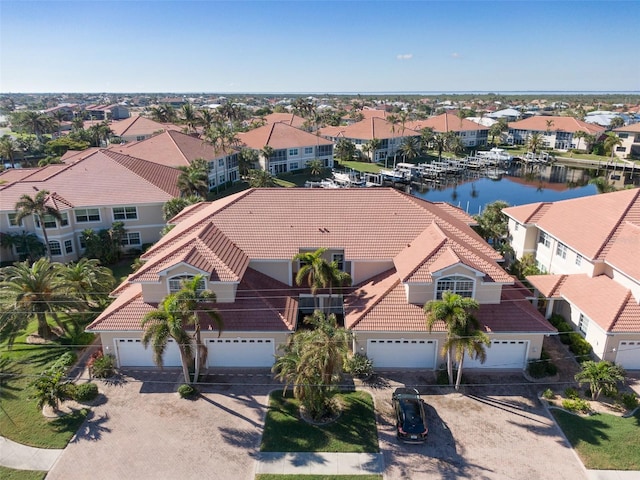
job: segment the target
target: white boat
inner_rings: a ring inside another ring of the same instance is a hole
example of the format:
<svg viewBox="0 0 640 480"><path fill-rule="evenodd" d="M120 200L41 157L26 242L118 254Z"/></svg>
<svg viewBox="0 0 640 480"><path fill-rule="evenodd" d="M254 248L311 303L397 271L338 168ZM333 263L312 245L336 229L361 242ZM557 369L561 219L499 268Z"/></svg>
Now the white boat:
<svg viewBox="0 0 640 480"><path fill-rule="evenodd" d="M380 169L379 173L383 178L385 180L395 182L406 182L410 176L407 173L396 169L392 170L384 169Z"/></svg>
<svg viewBox="0 0 640 480"><path fill-rule="evenodd" d="M348 173L338 172L333 172L333 181L338 184L342 186L349 187L360 187L365 186L365 181L361 179L357 173L353 172Z"/></svg>

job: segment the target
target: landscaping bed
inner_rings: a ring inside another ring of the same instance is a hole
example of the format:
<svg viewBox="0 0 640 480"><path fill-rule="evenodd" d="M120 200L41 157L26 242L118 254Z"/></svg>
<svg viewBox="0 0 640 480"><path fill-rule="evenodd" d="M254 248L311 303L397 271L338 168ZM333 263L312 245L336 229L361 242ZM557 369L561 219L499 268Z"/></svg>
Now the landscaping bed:
<svg viewBox="0 0 640 480"><path fill-rule="evenodd" d="M284 398L281 390L272 393L270 397L269 409L266 416L261 446L260 450L264 452L336 452L375 453L379 452L376 423L372 398L368 393L360 391L339 394L342 410L340 416L336 421L323 425L312 425L300 418L300 402L294 399L289 390Z"/></svg>

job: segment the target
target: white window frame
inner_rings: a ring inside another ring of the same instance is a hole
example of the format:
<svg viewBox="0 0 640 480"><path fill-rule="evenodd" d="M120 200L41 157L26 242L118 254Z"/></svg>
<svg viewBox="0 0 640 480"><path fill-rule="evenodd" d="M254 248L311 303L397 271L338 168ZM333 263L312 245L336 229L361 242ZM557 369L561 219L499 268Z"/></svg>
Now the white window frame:
<svg viewBox="0 0 640 480"><path fill-rule="evenodd" d="M57 240L49 240L49 249L52 257L53 256L61 256L63 255L62 251L62 247L59 241Z"/></svg>
<svg viewBox="0 0 640 480"><path fill-rule="evenodd" d="M578 254L576 256L575 262L576 266L581 266L582 260L583 259L582 255Z"/></svg>
<svg viewBox="0 0 640 480"><path fill-rule="evenodd" d="M112 213L114 221L119 221L136 220L138 219L137 206L123 206L121 207L112 207Z"/></svg>
<svg viewBox="0 0 640 480"><path fill-rule="evenodd" d="M344 271L345 260L344 257L344 253L333 253L332 256L332 262L336 262L338 266L339 270Z"/></svg>
<svg viewBox="0 0 640 480"><path fill-rule="evenodd" d="M298 156L299 152L299 149L297 148L292 148L288 150L288 156L292 157L293 156Z"/></svg>
<svg viewBox="0 0 640 480"><path fill-rule="evenodd" d="M580 313L578 324L578 328L581 333L586 336L589 327L590 321L590 319L582 313Z"/></svg>
<svg viewBox="0 0 640 480"><path fill-rule="evenodd" d="M8 220L9 228L19 228L23 227L23 222L21 218L20 222L15 222L15 218L17 215L17 213L8 213L7 216Z"/></svg>
<svg viewBox="0 0 640 480"><path fill-rule="evenodd" d="M539 234L538 238L538 242L539 244L543 244L545 247L549 248L551 244L551 239L549 234L543 231L540 231Z"/></svg>
<svg viewBox="0 0 640 480"><path fill-rule="evenodd" d="M309 155L313 154L313 147L304 147L304 153L305 155Z"/></svg>
<svg viewBox="0 0 640 480"><path fill-rule="evenodd" d="M189 280L193 279L196 275L188 274L180 274L169 278L167 281L168 290L170 294L178 292L182 287L182 282L185 280ZM203 276L196 292L201 292L206 290L206 280Z"/></svg>
<svg viewBox="0 0 640 480"><path fill-rule="evenodd" d="M440 278L435 283L435 293L434 297L439 300L442 299L442 296L445 291L450 291L463 297L468 298L475 298L475 280L469 277L457 274ZM465 284L470 282L471 286L471 291L467 288L458 288L463 286L457 284ZM450 284L453 283L453 288L440 287L446 282Z"/></svg>
<svg viewBox="0 0 640 480"><path fill-rule="evenodd" d="M142 245L140 232L125 232L122 238L121 239L121 245L124 246L137 246ZM133 242L131 238L137 238L137 242Z"/></svg>
<svg viewBox="0 0 640 480"><path fill-rule="evenodd" d="M86 243L82 234L78 235L78 244L80 248L82 251L86 250Z"/></svg>
<svg viewBox="0 0 640 480"><path fill-rule="evenodd" d="M65 254L72 254L74 251L73 245L73 241L71 240L66 240L63 242L63 246Z"/></svg>
<svg viewBox="0 0 640 480"><path fill-rule="evenodd" d="M558 242L556 246L556 250L555 255L563 259L566 259L568 249L566 245L560 242Z"/></svg>
<svg viewBox="0 0 640 480"><path fill-rule="evenodd" d="M77 223L97 223L101 221L100 209L96 208L85 208L81 209L75 209L75 218ZM95 215L94 211L97 212L98 219L93 221L90 217ZM86 220L79 218L86 218Z"/></svg>

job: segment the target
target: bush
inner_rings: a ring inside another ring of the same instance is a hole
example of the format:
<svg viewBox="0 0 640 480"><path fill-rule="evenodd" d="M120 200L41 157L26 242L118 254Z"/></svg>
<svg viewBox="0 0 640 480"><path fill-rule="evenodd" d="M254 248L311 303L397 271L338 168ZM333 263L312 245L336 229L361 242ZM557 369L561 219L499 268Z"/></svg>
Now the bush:
<svg viewBox="0 0 640 480"><path fill-rule="evenodd" d="M79 402L86 402L94 400L98 395L98 386L94 383L84 383L86 384L75 385L75 394L73 397L73 399Z"/></svg>
<svg viewBox="0 0 640 480"><path fill-rule="evenodd" d="M540 360L530 361L528 365L528 372L531 377L536 378L542 378L555 375L557 372L557 368L551 360L550 356L543 348L541 355Z"/></svg>
<svg viewBox="0 0 640 480"><path fill-rule="evenodd" d="M75 364L77 360L77 356L75 352L69 351L62 355L52 364L51 369L57 370L58 369L65 371L70 367Z"/></svg>
<svg viewBox="0 0 640 480"><path fill-rule="evenodd" d="M580 399L578 390L572 387L569 387L564 390L564 396L569 399Z"/></svg>
<svg viewBox="0 0 640 480"><path fill-rule="evenodd" d="M639 403L638 396L634 393L622 393L619 400L623 407L628 410L632 410L638 407Z"/></svg>
<svg viewBox="0 0 640 480"><path fill-rule="evenodd" d="M192 386L187 384L183 384L178 388L178 392L181 398L190 398L196 395L199 392Z"/></svg>
<svg viewBox="0 0 640 480"><path fill-rule="evenodd" d="M97 378L108 378L114 375L115 371L115 358L111 355L103 355L94 359L91 366L91 371L93 376Z"/></svg>
<svg viewBox="0 0 640 480"><path fill-rule="evenodd" d="M592 349L591 345L578 333L574 332L569 334L569 337L571 342L569 348L571 352L578 357L587 357L591 354Z"/></svg>
<svg viewBox="0 0 640 480"><path fill-rule="evenodd" d="M577 398L579 399L564 399L562 402L562 407L567 410L574 412L588 413L591 411L589 403L586 400Z"/></svg>
<svg viewBox="0 0 640 480"><path fill-rule="evenodd" d="M357 377L365 377L371 375L373 371L373 363L365 354L356 353L347 360L346 371Z"/></svg>
<svg viewBox="0 0 640 480"><path fill-rule="evenodd" d="M548 400L555 398L555 394L553 392L550 388L548 388L542 393L542 397Z"/></svg>

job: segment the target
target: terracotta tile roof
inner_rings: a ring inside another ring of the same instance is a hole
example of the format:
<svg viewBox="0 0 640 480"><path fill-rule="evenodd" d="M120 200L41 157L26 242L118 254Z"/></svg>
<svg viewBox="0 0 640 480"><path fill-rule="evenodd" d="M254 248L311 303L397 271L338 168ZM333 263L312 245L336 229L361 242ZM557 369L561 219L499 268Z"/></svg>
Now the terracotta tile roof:
<svg viewBox="0 0 640 480"><path fill-rule="evenodd" d="M612 131L616 132L621 132L640 133L640 123L635 123L633 124L624 126L617 128Z"/></svg>
<svg viewBox="0 0 640 480"><path fill-rule="evenodd" d="M11 168L0 172L0 188L14 182L23 180L31 175L35 172L39 170L34 168Z"/></svg>
<svg viewBox="0 0 640 480"><path fill-rule="evenodd" d="M280 123L284 123L288 125L299 129L303 126L306 121L303 117L298 116L292 113L273 113L265 116L264 118L267 124Z"/></svg>
<svg viewBox="0 0 640 480"><path fill-rule="evenodd" d="M628 189L616 192L567 200L546 204L536 204L507 208L503 212L522 223L534 224L540 229L546 232L577 251L584 257L594 260L604 260L609 250L614 244L626 221L640 226L640 189Z"/></svg>
<svg viewBox="0 0 640 480"><path fill-rule="evenodd" d="M435 132L444 133L451 131L455 132L466 131L485 131L489 128L466 119L460 119L457 115L446 112L443 114L423 120L419 120L411 122L407 122L406 126L418 132L425 128L432 128Z"/></svg>
<svg viewBox="0 0 640 480"><path fill-rule="evenodd" d="M61 161L66 164L69 164L74 162L86 158L102 148L96 147L91 147L81 151L69 150L61 157Z"/></svg>
<svg viewBox="0 0 640 480"><path fill-rule="evenodd" d="M293 127L284 123L275 123L262 126L244 133L239 133L238 137L241 142L248 147L256 150L260 150L267 145L275 149L284 149L309 146L322 145L332 145L331 141L318 136Z"/></svg>
<svg viewBox="0 0 640 480"><path fill-rule="evenodd" d="M157 308L157 304L152 304L144 302L142 295L142 287L138 284L128 284L122 293L85 329L90 332L111 331L142 331L141 324L143 316Z"/></svg>
<svg viewBox="0 0 640 480"><path fill-rule="evenodd" d="M569 275L532 275L527 277L527 280L544 296L547 298L560 298L560 290Z"/></svg>
<svg viewBox="0 0 640 480"><path fill-rule="evenodd" d="M514 122L510 122L508 125L510 129L537 131L545 132L548 130L554 132L558 131L569 132L573 132L582 131L589 134L598 135L605 132L605 128L595 124L591 124L577 119L573 117L551 116L534 116ZM546 123L551 120L553 124L549 126Z"/></svg>
<svg viewBox="0 0 640 480"><path fill-rule="evenodd" d="M109 123L109 128L113 131L115 135L121 137L125 136L129 137L136 136L151 135L159 131L174 130L180 130L180 128L174 125L168 124L163 124L152 120L142 116L131 116L129 118Z"/></svg>
<svg viewBox="0 0 640 480"><path fill-rule="evenodd" d="M171 219L170 219L168 223L173 224L177 224L191 217L196 213L202 209L208 207L209 203L203 201L187 206L179 213Z"/></svg>
<svg viewBox="0 0 640 480"><path fill-rule="evenodd" d="M559 296L574 305L590 319L595 322L607 332L640 332L640 307L637 300L632 296L631 291L605 275L592 277L582 274L565 275L564 281L553 290L553 296ZM536 286L541 283L542 276L526 277Z"/></svg>
<svg viewBox="0 0 640 480"><path fill-rule="evenodd" d="M21 181L15 182L2 188L0 198L0 211L14 211L15 204L21 195L26 194L33 195L35 190L46 190L57 195L56 199L67 205L76 207L109 205L118 204L163 203L179 194L177 187L178 170L102 149L85 158L70 165L57 165L55 170L45 167L43 172L33 174Z"/></svg>
<svg viewBox="0 0 640 480"><path fill-rule="evenodd" d="M218 151L210 144L199 138L176 131L166 131L141 141L122 145L114 145L109 149L114 151L164 165L173 167L190 165L194 160L200 158L209 161L221 158L234 152Z"/></svg>
<svg viewBox="0 0 640 480"><path fill-rule="evenodd" d="M320 128L320 135L330 137L342 137L350 139L369 140L374 138L379 139L389 139L410 136L419 136L420 133L411 129L405 123L405 128L403 133L401 124L394 125L383 118L375 117L365 119L348 126L332 127Z"/></svg>
<svg viewBox="0 0 640 480"><path fill-rule="evenodd" d="M621 272L633 279L640 281L640 218L634 223L627 221L622 224L618 230L615 239L610 240L611 245L606 254L605 261ZM635 252L635 254L630 254L630 252ZM640 208L640 201L638 205Z"/></svg>

